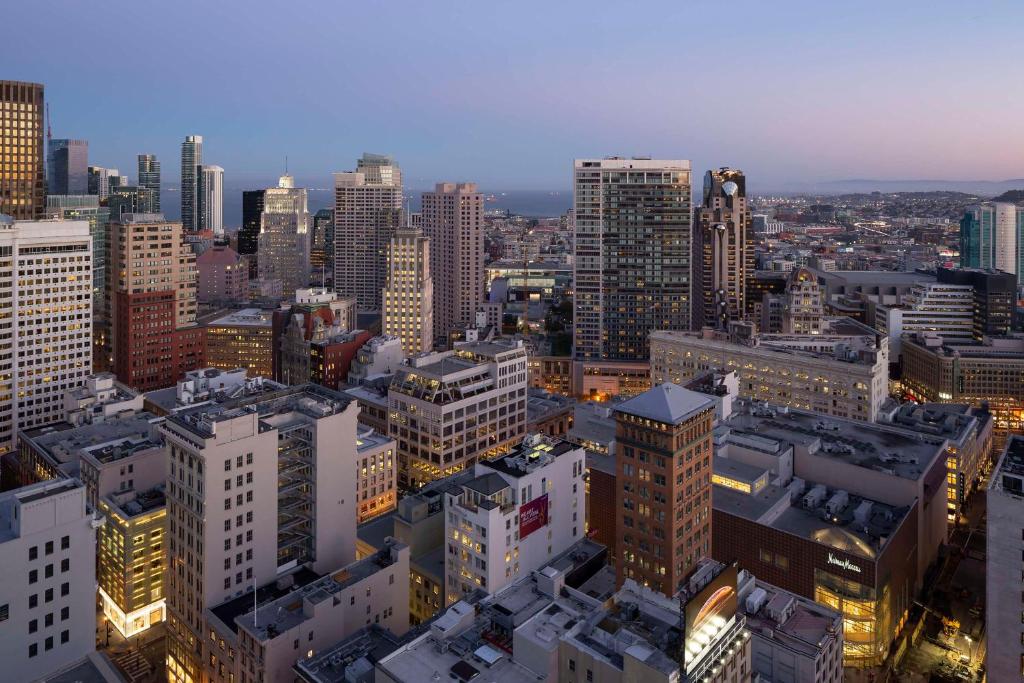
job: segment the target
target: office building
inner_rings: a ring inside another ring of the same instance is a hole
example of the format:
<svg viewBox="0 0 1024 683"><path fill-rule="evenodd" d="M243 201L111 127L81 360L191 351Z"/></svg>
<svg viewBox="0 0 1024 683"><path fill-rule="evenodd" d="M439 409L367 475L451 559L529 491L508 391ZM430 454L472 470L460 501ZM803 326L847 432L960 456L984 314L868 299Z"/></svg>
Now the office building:
<svg viewBox="0 0 1024 683"><path fill-rule="evenodd" d="M250 308L234 311L206 324L206 364L210 367L225 370L244 368L249 376L269 378L273 376L273 311Z"/></svg>
<svg viewBox="0 0 1024 683"><path fill-rule="evenodd" d="M360 310L381 310L381 293L385 283L387 270L387 249L395 230L401 225L402 197L402 175L399 167L391 157L366 153L358 160L355 172L334 173L334 289L342 294L356 297Z"/></svg>
<svg viewBox="0 0 1024 683"><path fill-rule="evenodd" d="M47 194L62 195L77 195L86 194L88 189L88 144L87 140L61 139L52 139L48 139L47 161Z"/></svg>
<svg viewBox="0 0 1024 683"><path fill-rule="evenodd" d="M521 342L467 342L451 351L430 353L411 358L396 370L388 391L389 419L389 435L398 441L400 487L415 489L426 483L473 466L479 460L491 459L507 452L525 436L526 412L526 350Z"/></svg>
<svg viewBox="0 0 1024 683"><path fill-rule="evenodd" d="M672 384L662 384L615 406L616 437L615 456L618 491L616 495L617 584L629 579L669 596L674 595L699 560L711 554L711 490L709 476L715 403L706 396Z"/></svg>
<svg viewBox="0 0 1024 683"><path fill-rule="evenodd" d="M730 321L743 319L747 308L748 284L755 270L754 235L751 215L747 202L745 187L745 176L741 170L722 168L705 173L702 205L696 209L691 262L693 269L693 329L708 327L726 330Z"/></svg>
<svg viewBox="0 0 1024 683"><path fill-rule="evenodd" d="M131 387L144 391L172 386L186 371L204 367L205 338L203 328L196 326L196 272L194 252L184 240L181 223L166 221L161 214L126 214L111 222L109 274L107 287L106 306L111 324L111 366L120 381Z"/></svg>
<svg viewBox="0 0 1024 683"><path fill-rule="evenodd" d="M1017 328L1017 320L1016 309L1018 277L1010 273L993 270L969 269L950 269L940 268L937 272L937 281L942 284L959 285L968 285L974 289L974 314L973 335L976 340L981 340L987 336L1002 336L1007 335Z"/></svg>
<svg viewBox="0 0 1024 683"><path fill-rule="evenodd" d="M388 275L382 294L382 326L384 335L396 336L401 339L404 353L410 356L433 349L434 286L431 271L431 252L430 241L419 229L403 228L396 231L390 242L388 258ZM444 278L451 281L456 278Z"/></svg>
<svg viewBox="0 0 1024 683"><path fill-rule="evenodd" d="M264 190L264 208L260 217L260 231L258 241L258 276L264 280L279 280L283 291L289 293L308 287L310 274L309 259L309 218L306 189L295 188L293 177L286 175L279 179L278 187Z"/></svg>
<svg viewBox="0 0 1024 683"><path fill-rule="evenodd" d="M357 522L360 524L393 511L397 501L397 471L396 442L385 435L360 424L356 442L357 453L356 488L358 507Z"/></svg>
<svg viewBox="0 0 1024 683"><path fill-rule="evenodd" d="M987 492L986 552L985 557L985 627L986 639L985 664L988 680L1017 680L1021 674L1021 663L1024 658L1024 629L1021 618L1021 607L1014 598L1019 593L1024 594L1024 575L1021 571L1021 530L1024 526L1024 437L1017 435L1010 437L993 471Z"/></svg>
<svg viewBox="0 0 1024 683"><path fill-rule="evenodd" d="M93 244L92 274L94 302L94 311L98 312L102 310L102 303L105 275L109 208L99 206L99 198L89 194L62 196L50 194L46 197L47 215L68 220L84 220L88 222Z"/></svg>
<svg viewBox="0 0 1024 683"><path fill-rule="evenodd" d="M154 192L148 188L137 186L120 185L111 187L106 200L111 221L118 221L122 215L135 213L144 214L151 214L154 203Z"/></svg>
<svg viewBox="0 0 1024 683"><path fill-rule="evenodd" d="M120 179L119 170L96 166L89 166L87 169L87 194L96 195L100 201L106 199L109 193L112 178ZM118 179L117 186L121 184Z"/></svg>
<svg viewBox="0 0 1024 683"><path fill-rule="evenodd" d="M43 136L44 132L44 88L42 84L14 81L0 80L0 147L5 150L5 162L0 169L0 215L7 215L19 220L30 220L42 218L44 214L45 185Z"/></svg>
<svg viewBox="0 0 1024 683"><path fill-rule="evenodd" d="M449 488L445 496L445 536L447 540L446 585L446 605L466 598L478 588L493 594L531 572L540 569L585 536L585 455L583 449L561 440L532 433L506 455L487 461L477 462L473 468L473 477Z"/></svg>
<svg viewBox="0 0 1024 683"><path fill-rule="evenodd" d="M925 403L965 403L975 408L983 408L992 414L994 421L994 447L1002 448L1008 435L1024 431L1024 337L991 337L979 342L953 342L932 334L923 334L904 339L902 353L902 388L905 397Z"/></svg>
<svg viewBox="0 0 1024 683"><path fill-rule="evenodd" d="M154 154L138 154L137 159L138 186L143 187L151 191L152 195L151 210L154 213L161 213L161 176L160 163Z"/></svg>
<svg viewBox="0 0 1024 683"><path fill-rule="evenodd" d="M362 346L350 366L348 383L352 385L360 385L374 378L384 375L392 375L404 360L405 356L401 339L395 336L378 336L371 339Z"/></svg>
<svg viewBox="0 0 1024 683"><path fill-rule="evenodd" d="M214 244L195 257L198 277L197 296L200 303L234 303L248 300L249 291L249 266L245 259L227 245Z"/></svg>
<svg viewBox="0 0 1024 683"><path fill-rule="evenodd" d="M203 140L202 136L190 135L185 138L181 146L181 215L182 230L187 233L199 231L200 227L199 198L199 187L200 183L199 168L202 164L202 154Z"/></svg>
<svg viewBox="0 0 1024 683"><path fill-rule="evenodd" d="M653 330L690 330L691 303L690 260L691 247L690 166L689 161L610 158L574 161L574 356L581 361L645 361L649 355L648 334Z"/></svg>
<svg viewBox="0 0 1024 683"><path fill-rule="evenodd" d="M423 232L430 241L431 272L434 276L434 339L447 338L456 326L474 323L479 304L484 300L483 197L475 183L438 183L433 191L422 194L422 216Z"/></svg>
<svg viewBox="0 0 1024 683"><path fill-rule="evenodd" d="M223 168L213 165L201 165L197 170L197 209L199 230L212 233L214 237L222 238L224 233L223 218Z"/></svg>
<svg viewBox="0 0 1024 683"><path fill-rule="evenodd" d="M206 667L224 659L226 654L210 638L210 609L243 596L245 605L253 605L252 586L274 585L284 575L296 576L308 570L319 576L339 570L355 559L356 517L356 405L335 392L311 385L278 389L272 387L235 398L185 406L170 414L160 428L168 447L167 512L170 536L166 593L168 614L168 679L177 683L210 679ZM240 657L256 645L232 647Z"/></svg>
<svg viewBox="0 0 1024 683"><path fill-rule="evenodd" d="M1024 208L1005 202L983 202L968 207L960 223L960 266L966 268L994 269L1020 276L1024 274L1024 248Z"/></svg>
<svg viewBox="0 0 1024 683"><path fill-rule="evenodd" d="M58 420L62 417L64 391L82 383L92 366L92 239L87 221L12 221L0 217L0 289L6 290L7 301L3 308L4 325L0 329L0 448L0 455L14 448L18 431Z"/></svg>
<svg viewBox="0 0 1024 683"><path fill-rule="evenodd" d="M311 272L318 285L326 288L333 280L333 249L334 219L333 208L319 209L313 216L312 222L310 260Z"/></svg>
<svg viewBox="0 0 1024 683"><path fill-rule="evenodd" d="M261 220L265 202L265 190L251 190L242 192L242 223L238 232L238 254L245 256L249 260L250 272L250 277L255 277L257 273L257 257Z"/></svg>
<svg viewBox="0 0 1024 683"><path fill-rule="evenodd" d="M0 650L4 663L4 677L12 681L35 680L69 666L95 650L96 637L95 572L96 531L101 522L87 510L85 488L75 479L61 478L42 482L0 494L0 571L5 578L0 588Z"/></svg>
<svg viewBox="0 0 1024 683"><path fill-rule="evenodd" d="M934 282L915 285L909 293L897 305L879 304L875 307L875 328L889 338L890 356L895 362L899 357L903 335L921 332L933 332L950 341L968 341L973 338L975 321L975 293L972 286Z"/></svg>
<svg viewBox="0 0 1024 683"><path fill-rule="evenodd" d="M735 370L739 377L739 393L741 397L820 412L825 414L867 421L874 420L888 395L888 340L872 329L846 318L831 318L824 321L822 333L816 335L750 334L747 326L734 324L732 334L709 331L694 333L657 331L651 333L651 381L655 384L666 382L681 384L709 370Z"/></svg>
<svg viewBox="0 0 1024 683"><path fill-rule="evenodd" d="M738 606L746 621L746 628L750 635L751 671L762 680L777 683L841 683L843 679L843 618L839 612L801 596L756 579L749 572L740 571L738 585Z"/></svg>
<svg viewBox="0 0 1024 683"><path fill-rule="evenodd" d="M82 385L71 388L64 393L63 420L73 425L96 424L109 421L143 411L143 401L142 394L117 381L113 373L105 372L86 376Z"/></svg>

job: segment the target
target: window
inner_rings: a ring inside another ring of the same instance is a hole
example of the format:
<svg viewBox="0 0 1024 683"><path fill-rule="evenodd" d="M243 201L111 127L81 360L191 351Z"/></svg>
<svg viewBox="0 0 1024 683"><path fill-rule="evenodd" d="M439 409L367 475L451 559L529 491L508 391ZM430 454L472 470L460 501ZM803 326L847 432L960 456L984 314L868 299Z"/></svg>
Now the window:
<svg viewBox="0 0 1024 683"><path fill-rule="evenodd" d="M29 657L31 658L37 656L38 652L38 645L35 643L29 645Z"/></svg>
<svg viewBox="0 0 1024 683"><path fill-rule="evenodd" d="M593 678L593 672L591 669L587 669L586 676L586 680L591 683L594 679Z"/></svg>
<svg viewBox="0 0 1024 683"><path fill-rule="evenodd" d="M51 555L54 551L54 545L53 541L47 541L45 545L45 555Z"/></svg>
<svg viewBox="0 0 1024 683"><path fill-rule="evenodd" d="M61 621L66 621L69 617L69 607L66 606L61 609L60 616Z"/></svg>
<svg viewBox="0 0 1024 683"><path fill-rule="evenodd" d="M29 626L28 630L30 634L37 632L38 628L38 619L33 619L29 622Z"/></svg>
<svg viewBox="0 0 1024 683"><path fill-rule="evenodd" d="M33 546L29 548L29 560L36 560L38 556L38 546Z"/></svg>
<svg viewBox="0 0 1024 683"><path fill-rule="evenodd" d="M53 613L49 613L45 615L44 622L44 626L48 628L53 625L54 617Z"/></svg>
<svg viewBox="0 0 1024 683"><path fill-rule="evenodd" d="M63 630L60 635L60 640L61 644L69 642L69 630Z"/></svg>
<svg viewBox="0 0 1024 683"><path fill-rule="evenodd" d="M38 571L34 569L29 572L29 583L32 584L36 583L38 580Z"/></svg>
<svg viewBox="0 0 1024 683"><path fill-rule="evenodd" d="M69 571L70 561L67 557L61 560L61 572L63 573Z"/></svg>
<svg viewBox="0 0 1024 683"><path fill-rule="evenodd" d="M576 669L576 665L574 659L569 658L568 663L568 667L569 671L574 672Z"/></svg>
<svg viewBox="0 0 1024 683"><path fill-rule="evenodd" d="M29 596L29 608L31 609L37 607L38 603L38 594L33 594Z"/></svg>
<svg viewBox="0 0 1024 683"><path fill-rule="evenodd" d="M52 578L54 573L54 564L47 564L45 567L45 578Z"/></svg>
<svg viewBox="0 0 1024 683"><path fill-rule="evenodd" d="M70 584L67 582L61 584L61 596L65 596L69 595L70 591Z"/></svg>
<svg viewBox="0 0 1024 683"><path fill-rule="evenodd" d="M44 649L48 651L52 649L53 647L53 637L51 636L45 639Z"/></svg>

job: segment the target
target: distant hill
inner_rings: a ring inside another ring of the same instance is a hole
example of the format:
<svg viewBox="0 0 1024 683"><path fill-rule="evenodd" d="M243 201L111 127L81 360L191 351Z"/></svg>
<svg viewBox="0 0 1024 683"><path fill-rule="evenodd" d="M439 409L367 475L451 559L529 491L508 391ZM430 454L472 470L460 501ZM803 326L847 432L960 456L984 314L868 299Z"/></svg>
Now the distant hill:
<svg viewBox="0 0 1024 683"><path fill-rule="evenodd" d="M994 197L1003 193L1024 187L1024 179L1010 179L999 181L970 180L895 180L850 179L807 183L794 183L779 189L789 193L807 193L832 194L880 192L884 193L954 191L982 197Z"/></svg>
<svg viewBox="0 0 1024 683"><path fill-rule="evenodd" d="M1024 189L1017 189L1013 190L1009 190L1000 195L993 198L993 201L1017 203L1024 202Z"/></svg>

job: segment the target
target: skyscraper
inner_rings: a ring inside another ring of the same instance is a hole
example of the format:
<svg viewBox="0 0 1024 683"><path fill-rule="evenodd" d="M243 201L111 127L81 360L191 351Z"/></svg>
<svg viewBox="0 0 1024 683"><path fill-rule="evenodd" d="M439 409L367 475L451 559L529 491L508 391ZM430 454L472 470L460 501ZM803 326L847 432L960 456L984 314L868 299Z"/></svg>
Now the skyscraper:
<svg viewBox="0 0 1024 683"><path fill-rule="evenodd" d="M0 290L7 293L4 324L0 328L0 414L0 455L14 447L17 431L57 421L62 417L64 392L81 384L91 371L92 325L92 239L87 221L11 221L5 218L0 224Z"/></svg>
<svg viewBox="0 0 1024 683"><path fill-rule="evenodd" d="M629 159L616 157L574 161L574 238L575 287L574 306L574 353L577 360L648 360L648 334L653 330L688 330L690 325L690 297L691 185L689 160Z"/></svg>
<svg viewBox="0 0 1024 683"><path fill-rule="evenodd" d="M705 327L727 329L729 321L742 319L746 309L747 285L755 270L752 220L745 193L745 177L741 170L723 168L705 173L702 205L697 209L691 261L693 268L692 283L696 290L693 296L693 329Z"/></svg>
<svg viewBox="0 0 1024 683"><path fill-rule="evenodd" d="M62 139L50 139L48 143L47 162L47 194L60 195L71 195L86 194L88 187L88 144L87 140Z"/></svg>
<svg viewBox="0 0 1024 683"><path fill-rule="evenodd" d="M960 266L966 268L995 269L1021 276L1024 272L1024 208L1005 202L984 202L968 207L960 225Z"/></svg>
<svg viewBox="0 0 1024 683"><path fill-rule="evenodd" d="M198 203L198 230L210 231L216 236L223 236L223 168L213 165L201 165L198 171L197 199Z"/></svg>
<svg viewBox="0 0 1024 683"><path fill-rule="evenodd" d="M319 285L325 288L333 277L333 247L334 213L332 208L325 208L317 211L312 218L311 245L311 270Z"/></svg>
<svg viewBox="0 0 1024 683"><path fill-rule="evenodd" d="M291 297L297 289L306 288L309 283L309 215L307 205L307 191L302 188L295 188L293 176L285 175L280 178L278 187L264 190L264 208L262 212L258 246L258 277L263 280L279 280L286 295Z"/></svg>
<svg viewBox="0 0 1024 683"><path fill-rule="evenodd" d="M45 192L43 154L44 85L34 83L0 80L0 147L3 151L4 163L0 164L0 213L22 220L42 218L45 208L44 198Z"/></svg>
<svg viewBox="0 0 1024 683"><path fill-rule="evenodd" d="M391 239L388 261L389 268L387 282L382 294L384 335L398 336L402 342L404 352L409 356L433 349L433 321L434 307L430 241L418 228L400 228Z"/></svg>
<svg viewBox="0 0 1024 683"><path fill-rule="evenodd" d="M112 187L117 187L126 186L127 182L125 176L120 176L118 168L107 168L96 166L89 166L87 169L87 194L98 196L99 200L107 199Z"/></svg>
<svg viewBox="0 0 1024 683"><path fill-rule="evenodd" d="M106 304L112 324L112 347L113 369L119 380L128 386L145 391L173 386L183 373L203 366L204 344L203 329L196 326L196 268L194 251L185 241L180 223L164 220L161 214L125 213L117 217L112 214L110 228L110 258L107 271Z"/></svg>
<svg viewBox="0 0 1024 683"><path fill-rule="evenodd" d="M238 253L242 255L249 255L257 253L260 228L260 220L264 205L265 189L243 191L242 210L242 223L238 233Z"/></svg>
<svg viewBox="0 0 1024 683"><path fill-rule="evenodd" d="M402 177L400 168L391 157L364 153L354 172L335 173L334 287L339 294L355 296L360 307L365 310L381 310L381 293L385 283L387 268L386 254L391 237L399 226L402 207Z"/></svg>
<svg viewBox="0 0 1024 683"><path fill-rule="evenodd" d="M185 232L193 232L200 229L198 188L199 183L198 168L202 163L202 152L203 140L202 136L192 135L186 137L181 147L181 219L182 227Z"/></svg>
<svg viewBox="0 0 1024 683"><path fill-rule="evenodd" d="M422 221L424 233L430 240L431 271L437 276L434 291L434 338L446 338L458 324L474 324L478 305L483 301L485 284L483 234L483 198L475 183L438 183L433 191L422 194Z"/></svg>
<svg viewBox="0 0 1024 683"><path fill-rule="evenodd" d="M141 154L137 156L138 168L138 185L152 191L152 212L161 213L160 189L161 179L160 163L154 154Z"/></svg>
<svg viewBox="0 0 1024 683"><path fill-rule="evenodd" d="M109 214L112 220L117 220L122 214L135 213L153 213L154 196L151 189L143 187L127 185L123 186L111 186L107 199L107 204L109 208Z"/></svg>

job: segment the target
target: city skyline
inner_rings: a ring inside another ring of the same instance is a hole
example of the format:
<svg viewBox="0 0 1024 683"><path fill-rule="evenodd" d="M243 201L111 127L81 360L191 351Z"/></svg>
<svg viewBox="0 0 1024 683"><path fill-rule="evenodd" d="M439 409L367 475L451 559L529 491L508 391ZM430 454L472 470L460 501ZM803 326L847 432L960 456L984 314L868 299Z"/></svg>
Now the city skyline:
<svg viewBox="0 0 1024 683"><path fill-rule="evenodd" d="M190 29L195 49L179 52L176 31L157 27L182 25L175 15L189 13L189 3L140 13L122 5L116 41L97 41L97 59L145 51L152 58L123 66L129 72L145 68L146 77L132 80L153 85L133 93L133 116L114 118L86 85L89 60L71 60L61 48L42 55L25 43L32 30L13 35L7 77L46 83L55 137L89 140L94 163L126 169L141 151L173 160L184 134L203 134L210 154L241 184L278 174L289 156L289 171L308 187L328 187L329 176L366 149L395 155L406 170L406 187L423 190L442 179L477 181L484 190L568 190L572 159L617 154L689 159L697 171L728 165L746 170L754 192L781 190L792 184L855 178L989 180L1024 177L1019 160L1024 134L1005 124L1007 113L1024 105L1024 94L1000 87L1002 75L988 64L1012 62L1012 27L1020 24L1022 8L911 2L888 8L882 22L871 7L830 8L801 3L769 8L742 2L726 48L717 31L700 30L718 21L715 7L654 7L644 13L545 6L542 15L503 8L451 9L310 6L300 13L272 17L287 57L232 38L270 20L270 5L255 4L238 13L224 6ZM86 31L102 36L107 27L84 6L60 2L64 23L44 25L55 46L76 44L64 33ZM19 25L43 27L48 13L24 4L10 9ZM275 79L283 95L254 108L249 98L267 78ZM737 81L737 107L722 107L720 98L692 96ZM384 24L407 49L379 54L373 47ZM966 95L969 90L998 93L982 104ZM944 49L941 38L957 34L957 50ZM373 92L374 107L351 106ZM357 56L375 53L372 66Z"/></svg>

